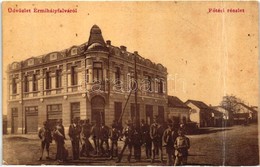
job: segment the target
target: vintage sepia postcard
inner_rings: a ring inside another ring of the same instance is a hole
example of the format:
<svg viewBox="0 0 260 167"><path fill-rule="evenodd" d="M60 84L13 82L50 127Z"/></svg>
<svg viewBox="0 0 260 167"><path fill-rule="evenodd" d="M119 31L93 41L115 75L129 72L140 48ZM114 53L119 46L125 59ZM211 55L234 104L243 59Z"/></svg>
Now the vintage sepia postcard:
<svg viewBox="0 0 260 167"><path fill-rule="evenodd" d="M258 119L259 89L258 67L259 55L259 32L258 1L216 1L212 2L188 1L172 1L100 2L26 2L4 1L2 5L2 41L3 47L2 68L3 84L2 119L3 129L2 165L36 165L133 166L212 165L216 166L229 165L259 165Z"/></svg>

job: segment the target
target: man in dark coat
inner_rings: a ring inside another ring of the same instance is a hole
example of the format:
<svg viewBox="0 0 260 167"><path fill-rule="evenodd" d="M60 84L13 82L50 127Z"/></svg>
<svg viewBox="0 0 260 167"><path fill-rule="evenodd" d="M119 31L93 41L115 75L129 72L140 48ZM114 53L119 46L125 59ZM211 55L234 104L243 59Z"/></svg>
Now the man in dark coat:
<svg viewBox="0 0 260 167"><path fill-rule="evenodd" d="M62 120L60 119L61 120L57 120L57 125L54 130L53 136L55 140L57 146L56 159L58 162L62 162L67 159L64 156L65 149L64 146L65 141L64 143L65 137L64 126L62 124Z"/></svg>
<svg viewBox="0 0 260 167"><path fill-rule="evenodd" d="M178 135L176 130L173 128L173 124L172 120L168 119L170 120L167 121L168 127L164 132L162 140L163 138L163 146L166 147L167 159L167 166L172 166L173 164L174 145L174 143Z"/></svg>
<svg viewBox="0 0 260 167"><path fill-rule="evenodd" d="M109 137L109 127L104 124L106 123L102 123L100 129L100 145L101 155L104 156L109 155L109 145L108 141ZM103 146L105 144L106 146L105 150Z"/></svg>
<svg viewBox="0 0 260 167"><path fill-rule="evenodd" d="M110 130L109 137L111 141L110 157L110 159L113 159L114 153L115 151L115 155L117 158L118 154L118 140L120 136L120 129L119 131L118 126L115 122L115 120L112 125L112 129Z"/></svg>
<svg viewBox="0 0 260 167"><path fill-rule="evenodd" d="M73 160L78 160L79 158L79 144L80 138L81 128L78 123L78 119L74 119L73 122L74 123L70 125L69 130L69 134L68 134L70 138L72 144Z"/></svg>
<svg viewBox="0 0 260 167"><path fill-rule="evenodd" d="M129 150L128 161L129 163L132 155L133 139L134 129L133 125L131 121L129 121L128 120L127 125L123 130L122 135L123 135L125 139L124 141L124 145L118 157L118 160L115 162L117 163L121 162L122 157L124 152L127 146Z"/></svg>
<svg viewBox="0 0 260 167"><path fill-rule="evenodd" d="M141 131L140 133L140 128L139 124L136 124L134 128L133 141L134 152L134 156L136 161L140 161L141 159L141 152L142 140Z"/></svg>
<svg viewBox="0 0 260 167"><path fill-rule="evenodd" d="M46 159L50 159L49 156L49 148L50 144L52 141L52 136L51 131L48 125L48 122L46 121L43 122L43 127L39 130L38 135L38 136L41 140L41 158L40 156L39 160L42 160L43 153L45 148L46 148L47 154L47 155Z"/></svg>
<svg viewBox="0 0 260 167"><path fill-rule="evenodd" d="M141 122L140 130L142 139L142 142L145 147L146 158L149 159L151 158L151 148L152 142L150 136L150 129L148 124L142 119Z"/></svg>

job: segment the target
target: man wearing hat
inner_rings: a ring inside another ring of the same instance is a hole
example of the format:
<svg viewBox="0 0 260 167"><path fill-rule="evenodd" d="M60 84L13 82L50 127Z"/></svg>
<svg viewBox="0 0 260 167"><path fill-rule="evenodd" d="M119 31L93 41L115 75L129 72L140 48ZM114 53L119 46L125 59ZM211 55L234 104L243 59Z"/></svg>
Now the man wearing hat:
<svg viewBox="0 0 260 167"><path fill-rule="evenodd" d="M142 143L144 144L145 148L146 158L148 158L146 159L151 158L151 147L152 143L151 145L152 142L150 136L150 128L148 124L144 122L146 121L143 118L141 121L140 132L141 130Z"/></svg>
<svg viewBox="0 0 260 167"><path fill-rule="evenodd" d="M81 128L78 123L78 119L74 118L72 123L69 128L69 134L68 134L70 138L72 145L73 158L74 160L78 160L79 158L79 142L80 138Z"/></svg>
<svg viewBox="0 0 260 167"><path fill-rule="evenodd" d="M159 123L158 121L159 119L156 115L154 118L154 122L150 127L150 135L152 142L152 155L151 162L153 163L155 159L155 156L158 151L160 151L160 159L161 163L163 162L163 158L162 145L162 134L161 132L163 128Z"/></svg>
<svg viewBox="0 0 260 167"><path fill-rule="evenodd" d="M93 148L89 140L89 138L91 135L91 124L89 123L89 119L86 119L84 122L83 126L82 127L81 135L82 143L82 148L80 152L80 155L83 156L84 156L85 153L87 157L88 156L90 155L90 150L91 152Z"/></svg>
<svg viewBox="0 0 260 167"><path fill-rule="evenodd" d="M101 124L100 131L100 146L101 156L109 155L109 141L108 143L109 135L109 127L104 124L106 123L102 122ZM106 146L105 150L103 146L105 144Z"/></svg>
<svg viewBox="0 0 260 167"><path fill-rule="evenodd" d="M174 145L174 143L178 135L176 130L173 129L173 124L172 120L169 119L167 122L168 127L164 132L162 140L163 138L163 146L166 147L167 159L167 166L172 166L173 164Z"/></svg>
<svg viewBox="0 0 260 167"><path fill-rule="evenodd" d="M125 138L125 142L123 147L118 157L118 160L116 161L117 163L121 162L121 160L125 149L127 146L129 150L128 161L129 163L132 155L133 140L134 130L133 124L131 120L128 120L127 124L126 122L127 125L123 130L122 134Z"/></svg>
<svg viewBox="0 0 260 167"><path fill-rule="evenodd" d="M114 153L115 151L115 155L117 158L118 154L118 140L120 136L120 132L118 128L118 126L115 120L114 122L113 120L112 129L110 130L109 137L111 141L110 157L110 159L113 159Z"/></svg>
<svg viewBox="0 0 260 167"><path fill-rule="evenodd" d="M49 156L49 148L51 141L52 143L52 138L51 131L48 125L48 122L46 121L43 122L43 127L39 130L38 135L41 140L41 158L40 156L39 160L42 160L43 152L44 152L44 148L46 148L47 154L47 155L46 159L50 159Z"/></svg>
<svg viewBox="0 0 260 167"><path fill-rule="evenodd" d="M65 151L64 145L65 141L64 143L65 138L64 127L62 124L62 120L60 119L58 120L57 121L57 126L55 128L54 132L54 136L56 143L57 147L56 160L59 162L65 161L66 157L64 157L64 149Z"/></svg>

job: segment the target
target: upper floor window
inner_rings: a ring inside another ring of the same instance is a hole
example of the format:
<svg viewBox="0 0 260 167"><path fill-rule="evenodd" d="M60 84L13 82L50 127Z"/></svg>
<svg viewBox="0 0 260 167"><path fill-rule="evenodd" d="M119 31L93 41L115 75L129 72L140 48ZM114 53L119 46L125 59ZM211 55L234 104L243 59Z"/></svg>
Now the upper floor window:
<svg viewBox="0 0 260 167"><path fill-rule="evenodd" d="M148 76L147 79L147 84L148 88L147 89L148 91L152 91L152 81L151 76Z"/></svg>
<svg viewBox="0 0 260 167"><path fill-rule="evenodd" d="M163 93L163 82L161 78L158 83L158 93Z"/></svg>
<svg viewBox="0 0 260 167"><path fill-rule="evenodd" d="M28 66L34 65L34 59L29 59L28 62Z"/></svg>
<svg viewBox="0 0 260 167"><path fill-rule="evenodd" d="M50 72L46 72L46 89L51 89L51 79Z"/></svg>
<svg viewBox="0 0 260 167"><path fill-rule="evenodd" d="M50 61L57 60L57 53L53 53L51 54L50 55Z"/></svg>
<svg viewBox="0 0 260 167"><path fill-rule="evenodd" d="M24 76L24 92L29 92L29 83L28 76Z"/></svg>
<svg viewBox="0 0 260 167"><path fill-rule="evenodd" d="M115 78L116 81L120 81L120 77L121 73L120 72L120 68L118 67L116 67Z"/></svg>
<svg viewBox="0 0 260 167"><path fill-rule="evenodd" d="M71 69L71 85L78 85L78 74L76 70L76 66L72 66Z"/></svg>
<svg viewBox="0 0 260 167"><path fill-rule="evenodd" d="M37 75L35 74L34 73L32 77L33 87L33 91L38 91L38 86Z"/></svg>
<svg viewBox="0 0 260 167"><path fill-rule="evenodd" d="M98 62L94 62L93 65L93 81L95 82L104 80L103 79L103 74L102 67L102 63Z"/></svg>
<svg viewBox="0 0 260 167"><path fill-rule="evenodd" d="M127 82L129 90L131 90L135 91L137 88L137 84L135 80L135 77L133 72L131 72L127 74Z"/></svg>
<svg viewBox="0 0 260 167"><path fill-rule="evenodd" d="M12 78L12 94L17 94L17 87L16 78Z"/></svg>
<svg viewBox="0 0 260 167"><path fill-rule="evenodd" d="M71 51L71 55L76 55L77 53L77 48L72 48Z"/></svg>
<svg viewBox="0 0 260 167"><path fill-rule="evenodd" d="M86 72L86 82L89 83L89 69L87 69Z"/></svg>
<svg viewBox="0 0 260 167"><path fill-rule="evenodd" d="M56 70L56 88L60 88L62 85L62 70L60 69L58 70Z"/></svg>

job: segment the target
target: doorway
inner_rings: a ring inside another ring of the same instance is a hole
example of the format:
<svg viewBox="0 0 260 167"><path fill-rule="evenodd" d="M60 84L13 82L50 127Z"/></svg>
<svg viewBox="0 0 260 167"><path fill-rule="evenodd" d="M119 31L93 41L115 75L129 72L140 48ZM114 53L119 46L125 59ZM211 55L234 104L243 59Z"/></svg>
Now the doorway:
<svg viewBox="0 0 260 167"><path fill-rule="evenodd" d="M91 103L91 120L95 122L99 125L102 123L105 123L105 101L103 97L99 96L96 96L92 98Z"/></svg>

